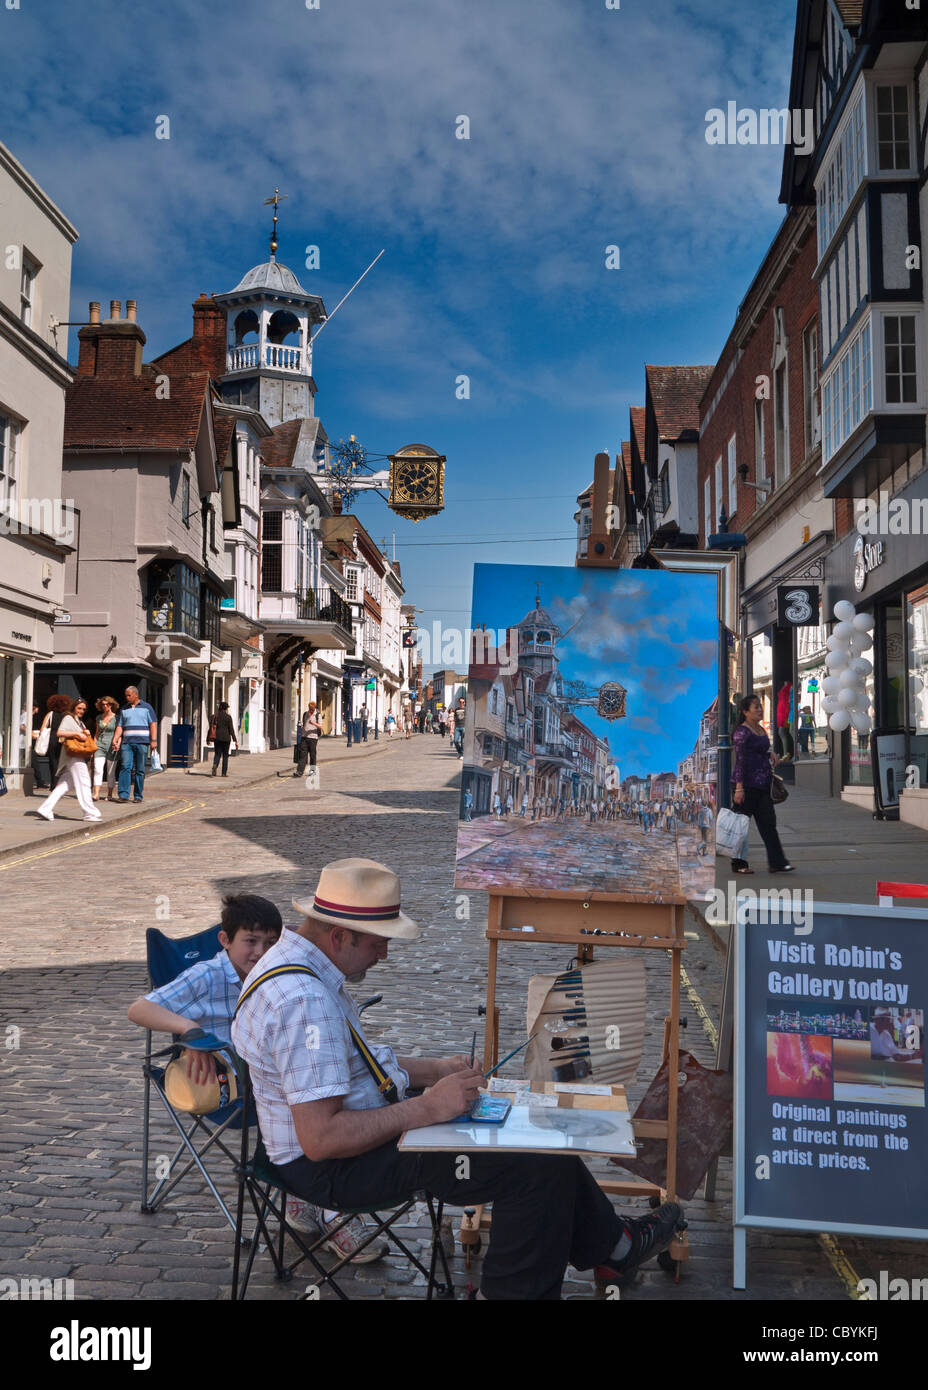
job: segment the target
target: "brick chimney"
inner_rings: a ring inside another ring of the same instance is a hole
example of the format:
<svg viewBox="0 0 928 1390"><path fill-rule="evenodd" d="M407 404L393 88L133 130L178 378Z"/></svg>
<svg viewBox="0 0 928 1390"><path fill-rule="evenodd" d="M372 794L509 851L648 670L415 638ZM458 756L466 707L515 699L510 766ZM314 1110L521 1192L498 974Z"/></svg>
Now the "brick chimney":
<svg viewBox="0 0 928 1390"><path fill-rule="evenodd" d="M138 377L142 364L142 349L146 341L145 334L135 320L136 301L127 301L127 319L121 317L122 303L114 300L110 304L110 319L100 322L100 302L90 302L89 325L80 328L78 334L79 344L78 375L117 378Z"/></svg>
<svg viewBox="0 0 928 1390"><path fill-rule="evenodd" d="M225 309L218 305L212 297L203 292L193 304L193 335L190 345L193 370L205 370L215 379L221 378L226 373L226 347L227 317Z"/></svg>

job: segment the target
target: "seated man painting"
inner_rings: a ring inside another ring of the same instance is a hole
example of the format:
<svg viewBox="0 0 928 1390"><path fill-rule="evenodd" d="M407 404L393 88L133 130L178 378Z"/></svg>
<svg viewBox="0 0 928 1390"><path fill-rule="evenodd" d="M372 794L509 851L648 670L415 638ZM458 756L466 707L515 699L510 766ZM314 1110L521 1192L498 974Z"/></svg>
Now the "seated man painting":
<svg viewBox="0 0 928 1390"><path fill-rule="evenodd" d="M457 1178L455 1154L400 1152L396 1140L407 1129L453 1120L475 1100L484 1075L464 1055L447 1058L397 1057L392 1048L367 1044L345 981L360 981L371 966L386 957L391 940L415 941L419 928L401 909L399 879L389 868L367 859L337 860L323 868L315 895L293 902L305 918L296 932L286 932L245 980L233 1025L233 1043L250 1068L259 1122L267 1154L288 1188L312 1203L348 1209L376 1209L399 1203L422 1189L456 1206L493 1202L492 1231L477 1298L492 1300L558 1300L567 1264L596 1271L608 1281L620 1278L669 1244L682 1212L671 1202L644 1218L624 1218L617 1213L580 1158L573 1156L471 1154L469 1178ZM407 1096L410 1087L425 1089L422 1095Z"/></svg>

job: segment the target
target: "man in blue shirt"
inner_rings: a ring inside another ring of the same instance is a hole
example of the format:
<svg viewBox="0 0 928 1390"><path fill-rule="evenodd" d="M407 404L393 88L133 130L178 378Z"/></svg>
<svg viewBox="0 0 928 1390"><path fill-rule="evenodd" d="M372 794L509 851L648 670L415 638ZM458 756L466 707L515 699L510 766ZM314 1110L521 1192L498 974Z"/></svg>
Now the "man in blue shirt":
<svg viewBox="0 0 928 1390"><path fill-rule="evenodd" d="M129 802L130 783L134 783L134 801L142 802L147 757L149 750L154 751L157 746L157 717L151 705L140 700L138 689L132 685L125 690L126 705L120 712L113 740L113 751L119 754L120 764L118 779L118 798L120 802Z"/></svg>

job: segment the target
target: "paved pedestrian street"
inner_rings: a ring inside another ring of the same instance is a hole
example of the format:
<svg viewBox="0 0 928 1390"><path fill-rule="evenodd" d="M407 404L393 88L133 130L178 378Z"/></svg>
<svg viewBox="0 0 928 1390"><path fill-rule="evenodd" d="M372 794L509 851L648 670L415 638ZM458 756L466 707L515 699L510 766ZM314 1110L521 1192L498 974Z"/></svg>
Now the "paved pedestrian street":
<svg viewBox="0 0 928 1390"><path fill-rule="evenodd" d="M0 1040L1 1137L0 1276L73 1280L76 1299L226 1299L230 1292L231 1233L210 1195L189 1176L161 1211L139 1211L143 1032L126 1021L127 1004L146 988L145 930L157 926L178 937L216 922L222 892L249 891L270 896L293 923L292 896L312 888L320 868L328 859L359 854L384 860L402 873L405 907L426 929L417 943L391 943L389 957L354 990L359 999L382 990L383 1001L364 1015L370 1035L414 1054L447 1054L468 1049L485 991L485 895L452 889L460 764L436 738L419 737L334 763L325 770L323 792L309 794L301 782L273 777L251 787L231 785L202 801L180 795L111 831L34 847L0 864ZM826 1248L815 1235L749 1235L749 1290L736 1296L730 1288L730 1160L723 1157L717 1202L694 1199L687 1207L692 1254L679 1286L651 1263L622 1292L622 1300L831 1299L847 1297L848 1281L890 1270L894 1276L921 1277L921 1247L901 1242L841 1241ZM699 935L685 950L685 1043L703 1063L710 1064L724 960L689 913L686 927ZM502 1048L523 1039L527 977L567 965L564 947L502 948L499 993ZM424 1292L401 1256L390 1256L342 1277L353 1298L417 1300ZM649 1034L631 1102L640 1097L657 1067L669 976L664 954L647 952ZM258 1256L250 1296L287 1302L305 1289L307 1280L275 1286L267 1259ZM479 1261L467 1271L458 1245L452 1265L458 1291L477 1278ZM166 1123L155 1118L152 1149L155 1156L173 1151ZM590 1278L570 1272L564 1295L592 1297ZM399 1229L425 1246L422 1211ZM578 827L565 825L553 830L561 855Z"/></svg>
<svg viewBox="0 0 928 1390"><path fill-rule="evenodd" d="M689 827L681 828L678 838L662 829L644 833L635 822L623 819L595 823L582 816L563 815L534 821L513 815L497 821L491 815L459 823L456 881L463 888L486 889L499 882L516 885L529 893L536 887L558 892L577 888L627 894L630 900L653 901L655 897L673 897L680 892L681 877L691 897L713 886L712 870L696 853L698 832Z"/></svg>

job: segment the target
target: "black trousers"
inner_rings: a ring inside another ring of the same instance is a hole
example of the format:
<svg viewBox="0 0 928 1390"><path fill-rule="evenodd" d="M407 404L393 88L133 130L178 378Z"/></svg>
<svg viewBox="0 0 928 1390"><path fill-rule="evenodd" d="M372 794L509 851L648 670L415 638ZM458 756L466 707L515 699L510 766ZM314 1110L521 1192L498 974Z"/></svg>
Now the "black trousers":
<svg viewBox="0 0 928 1390"><path fill-rule="evenodd" d="M733 802L733 809L748 816L753 816L766 848L769 870L776 871L781 869L788 863L777 832L775 808L769 790L746 787L744 791L744 800L740 805ZM732 859L732 868L736 869L747 866L748 860Z"/></svg>
<svg viewBox="0 0 928 1390"><path fill-rule="evenodd" d="M226 741L214 740L214 751L213 768L214 770L218 767L221 759L222 765L222 775L227 776L230 747L231 745L230 741Z"/></svg>
<svg viewBox="0 0 928 1390"><path fill-rule="evenodd" d="M296 776L300 776L304 774L308 759L310 766L315 767L317 763L317 756L318 738L304 738L300 742L300 750Z"/></svg>
<svg viewBox="0 0 928 1390"><path fill-rule="evenodd" d="M606 1260L622 1235L624 1224L580 1158L567 1156L401 1153L393 1142L353 1158L313 1162L303 1156L277 1167L287 1187L311 1203L334 1210L379 1209L395 1205L423 1189L456 1206L494 1202L490 1242L483 1264L481 1290L488 1300L558 1300L567 1264L586 1270ZM462 1157L469 1163L470 1177L458 1178Z"/></svg>

